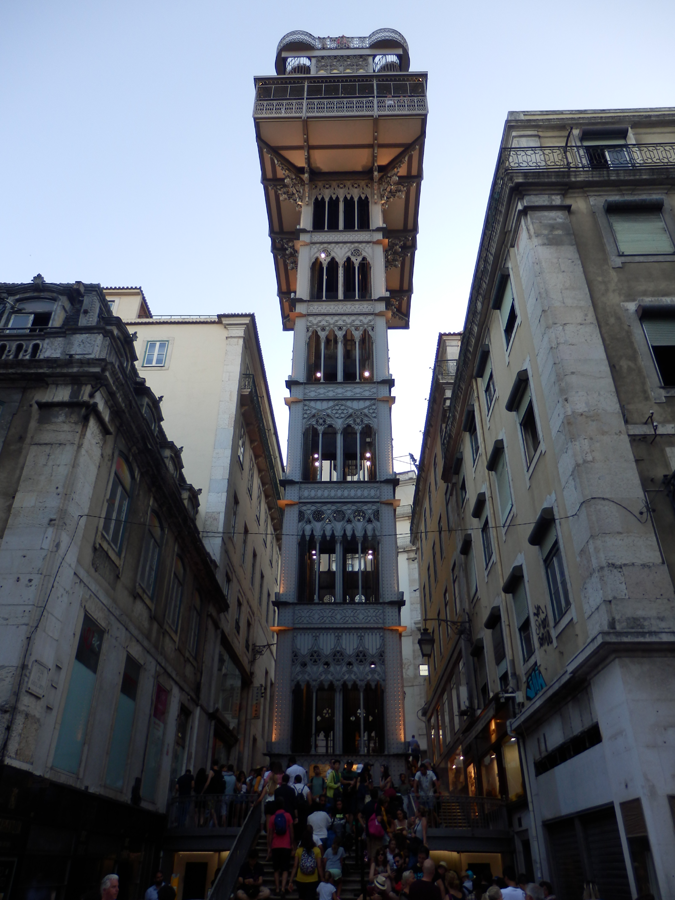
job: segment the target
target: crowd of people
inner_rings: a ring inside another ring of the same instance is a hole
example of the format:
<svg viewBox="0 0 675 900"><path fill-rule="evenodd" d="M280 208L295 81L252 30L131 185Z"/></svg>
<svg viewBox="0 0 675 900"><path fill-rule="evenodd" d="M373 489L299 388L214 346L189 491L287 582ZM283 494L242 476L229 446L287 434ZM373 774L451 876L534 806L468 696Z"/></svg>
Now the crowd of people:
<svg viewBox="0 0 675 900"><path fill-rule="evenodd" d="M486 884L470 870L462 873L451 870L444 861L433 863L427 842L427 823L437 791L436 777L428 766L422 763L411 778L403 772L396 787L386 765L381 765L379 784L375 786L370 766L364 765L356 771L351 761L333 760L324 775L318 765L309 774L290 756L285 773L278 764L255 776L263 780L253 787L262 806L261 823L266 834L267 858L272 864L274 883L273 895L283 900L296 889L300 900L341 900L345 864L364 869L365 893L360 893L359 900L527 900L555 900L550 883L518 885L515 873L507 869L503 877ZM271 891L263 883L263 868L254 849L239 874L236 900L268 900Z"/></svg>

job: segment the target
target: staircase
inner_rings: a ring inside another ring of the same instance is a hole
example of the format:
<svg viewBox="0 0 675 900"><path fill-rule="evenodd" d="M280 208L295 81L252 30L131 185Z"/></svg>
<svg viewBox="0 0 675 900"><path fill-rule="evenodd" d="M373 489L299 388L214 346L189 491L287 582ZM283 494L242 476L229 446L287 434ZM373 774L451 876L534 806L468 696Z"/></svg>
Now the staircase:
<svg viewBox="0 0 675 900"><path fill-rule="evenodd" d="M361 883L360 872L353 848L343 862L343 878L340 897L346 900L353 900L361 895ZM258 838L256 845L259 861L262 865L264 870L263 882L264 886L270 889L274 899L274 877L271 860L266 860L267 852L267 837L263 832ZM297 887L291 892L287 892L288 898L297 898ZM368 878L368 867L364 863L366 883Z"/></svg>

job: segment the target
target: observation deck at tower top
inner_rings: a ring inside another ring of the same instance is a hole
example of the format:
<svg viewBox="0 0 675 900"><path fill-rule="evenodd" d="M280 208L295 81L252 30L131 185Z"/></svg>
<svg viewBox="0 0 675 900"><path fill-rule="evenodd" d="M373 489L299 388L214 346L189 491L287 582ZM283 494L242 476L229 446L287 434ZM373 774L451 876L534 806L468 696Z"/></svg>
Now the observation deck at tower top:
<svg viewBox="0 0 675 900"><path fill-rule="evenodd" d="M382 242L386 253L386 304L392 313L388 327L408 328L428 109L425 72L410 72L409 48L404 36L396 30L382 28L365 37L317 37L305 31L292 31L281 38L276 50L274 75L255 77L254 122L284 329L291 329L297 289L297 250L304 237L299 231L302 210L310 204L319 185L362 183L382 211L380 233L355 235L355 239Z"/></svg>

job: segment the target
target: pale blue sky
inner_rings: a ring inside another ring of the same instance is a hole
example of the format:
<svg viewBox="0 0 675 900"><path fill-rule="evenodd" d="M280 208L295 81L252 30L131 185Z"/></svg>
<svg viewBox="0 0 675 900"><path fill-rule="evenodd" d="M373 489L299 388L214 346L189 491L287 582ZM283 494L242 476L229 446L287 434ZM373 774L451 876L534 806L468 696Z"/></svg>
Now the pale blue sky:
<svg viewBox="0 0 675 900"><path fill-rule="evenodd" d="M392 336L390 347L397 402L393 409L395 456L418 455L438 330L461 330L487 198L505 117L509 110L612 108L674 105L673 42L675 11L674 1L540 3L390 3L286 4L269 0L235 5L213 0L112 0L16 0L4 3L0 15L0 164L0 281L28 281L39 271L48 281L142 286L154 314L171 314L255 311L284 452L288 413L283 401L291 354L291 337L282 333L252 121L253 76L273 73L275 47L281 35L297 27L319 35L366 35L378 27L395 27L407 37L413 70L428 70L430 107L411 328Z"/></svg>

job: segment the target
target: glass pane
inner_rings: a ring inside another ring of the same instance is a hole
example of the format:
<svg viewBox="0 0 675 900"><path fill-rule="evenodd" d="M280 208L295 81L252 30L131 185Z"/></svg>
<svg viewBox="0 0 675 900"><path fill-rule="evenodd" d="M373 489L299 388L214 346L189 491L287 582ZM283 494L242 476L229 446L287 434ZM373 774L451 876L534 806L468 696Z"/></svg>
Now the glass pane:
<svg viewBox="0 0 675 900"><path fill-rule="evenodd" d="M138 683L140 675L140 664L127 655L111 744L105 782L107 786L117 790L122 790L124 786L124 778L132 732Z"/></svg>

